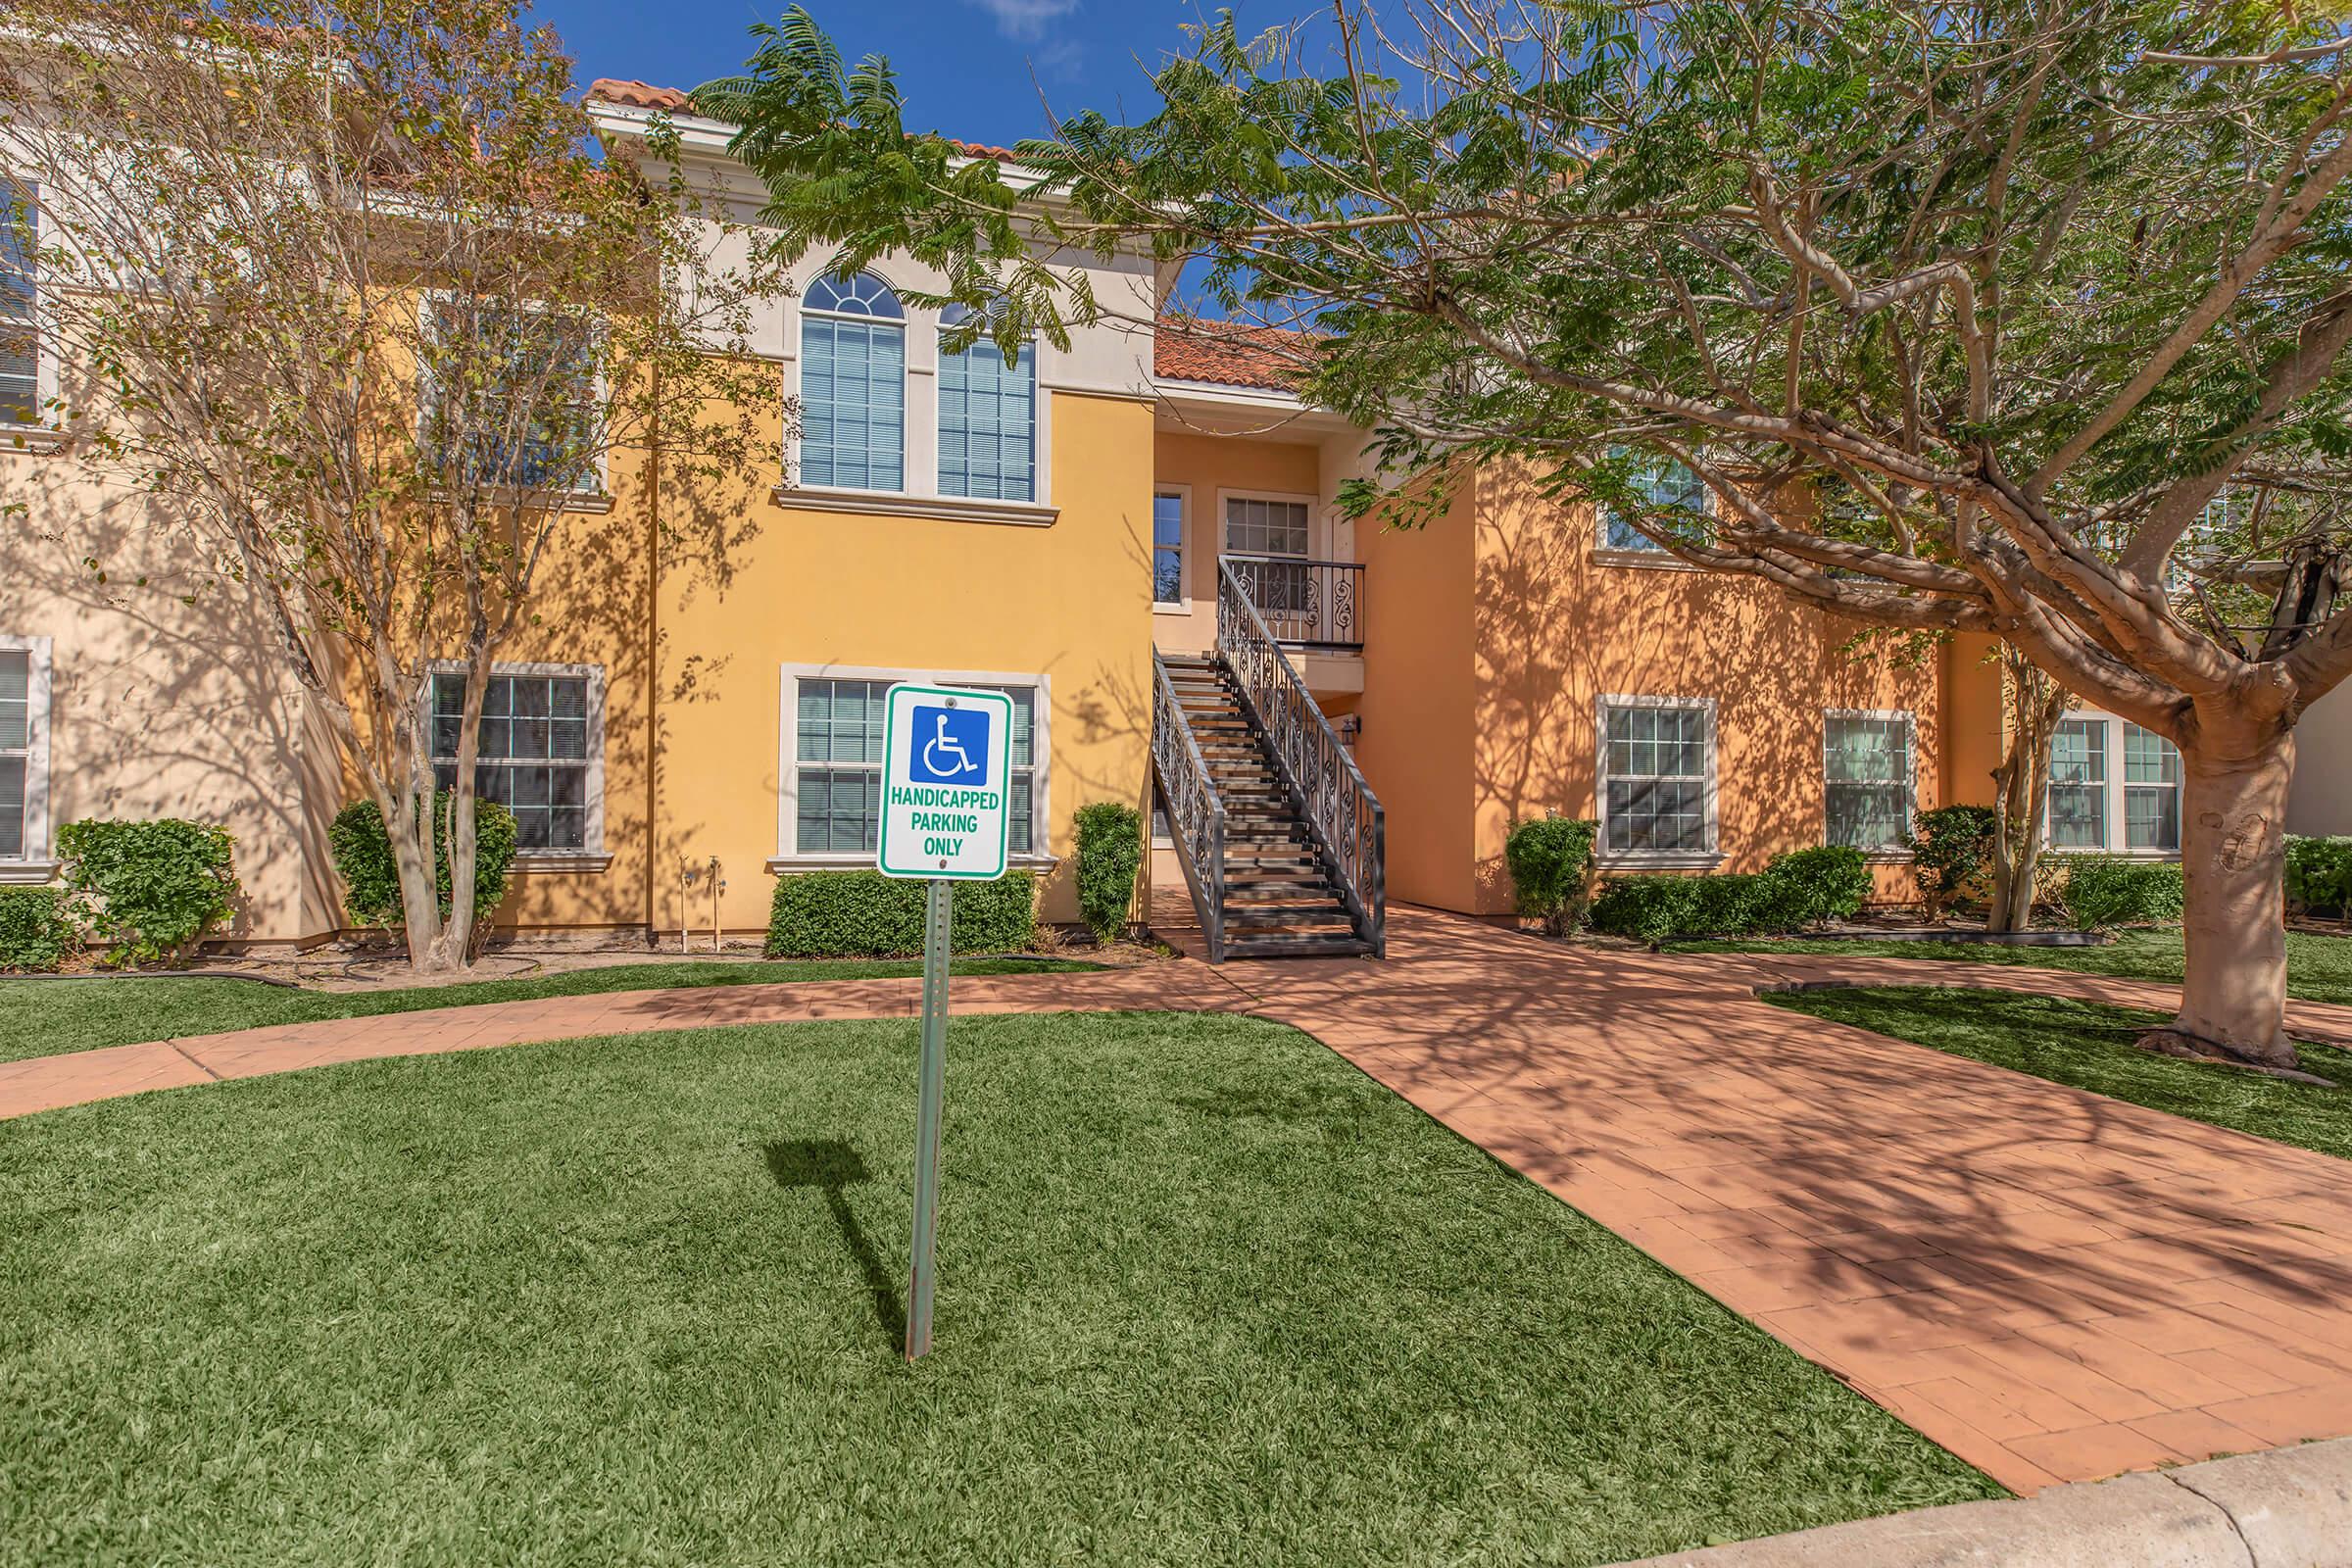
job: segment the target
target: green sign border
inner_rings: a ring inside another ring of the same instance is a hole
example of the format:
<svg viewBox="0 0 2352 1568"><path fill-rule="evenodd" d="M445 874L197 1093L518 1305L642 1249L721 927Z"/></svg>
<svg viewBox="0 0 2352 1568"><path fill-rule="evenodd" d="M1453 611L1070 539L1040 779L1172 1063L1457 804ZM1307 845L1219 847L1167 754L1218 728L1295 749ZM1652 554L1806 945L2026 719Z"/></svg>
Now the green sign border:
<svg viewBox="0 0 2352 1568"><path fill-rule="evenodd" d="M897 878L930 880L994 880L1003 877L1008 868L1010 741L1011 698L1001 691L902 682L893 684L886 693L885 755L883 760L884 810L878 829L876 867L884 875ZM1004 803L998 812L996 870L991 871L945 871L934 868L906 869L892 866L888 861L890 809L887 803L888 789L898 773L896 710L898 692L990 702L999 706L1004 745L1005 778L1001 782Z"/></svg>

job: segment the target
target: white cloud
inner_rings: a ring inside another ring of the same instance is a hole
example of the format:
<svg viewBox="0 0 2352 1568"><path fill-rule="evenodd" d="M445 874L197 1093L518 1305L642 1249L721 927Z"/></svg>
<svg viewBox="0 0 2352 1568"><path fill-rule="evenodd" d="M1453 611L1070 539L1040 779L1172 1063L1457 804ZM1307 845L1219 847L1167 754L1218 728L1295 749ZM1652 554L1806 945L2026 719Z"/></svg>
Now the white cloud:
<svg viewBox="0 0 2352 1568"><path fill-rule="evenodd" d="M1035 40L1043 35L1048 24L1077 10L1081 0L970 0L995 19L1001 31L1015 40Z"/></svg>

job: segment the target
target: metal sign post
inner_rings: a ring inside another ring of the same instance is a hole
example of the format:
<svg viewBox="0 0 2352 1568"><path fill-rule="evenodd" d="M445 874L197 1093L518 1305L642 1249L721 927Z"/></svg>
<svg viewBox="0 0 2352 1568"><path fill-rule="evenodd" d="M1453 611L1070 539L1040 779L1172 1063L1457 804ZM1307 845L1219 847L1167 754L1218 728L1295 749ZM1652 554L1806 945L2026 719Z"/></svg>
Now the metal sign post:
<svg viewBox="0 0 2352 1568"><path fill-rule="evenodd" d="M900 684L887 692L881 817L876 852L876 865L887 876L926 880L923 987L911 1251L905 1353L911 1362L931 1349L935 1287L940 1146L943 1121L953 881L1001 878L1006 864L1012 703L1003 692Z"/></svg>

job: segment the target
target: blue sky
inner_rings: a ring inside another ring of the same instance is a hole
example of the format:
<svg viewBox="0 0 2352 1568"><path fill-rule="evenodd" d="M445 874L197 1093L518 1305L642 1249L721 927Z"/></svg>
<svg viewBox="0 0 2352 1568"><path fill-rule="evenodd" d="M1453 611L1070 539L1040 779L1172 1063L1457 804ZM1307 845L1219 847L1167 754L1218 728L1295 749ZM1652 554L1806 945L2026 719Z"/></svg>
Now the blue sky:
<svg viewBox="0 0 2352 1568"><path fill-rule="evenodd" d="M1214 14L1218 0L803 0L850 59L875 52L890 56L907 97L909 127L939 130L964 139L1005 144L1048 129L1048 105L1060 118L1090 106L1112 115L1148 116L1152 100L1142 65L1185 44L1184 25ZM576 60L581 81L608 75L686 88L738 69L749 52L748 26L782 15L783 0L537 0L537 15L560 31ZM1314 10L1313 0L1237 6L1245 26L1264 27Z"/></svg>

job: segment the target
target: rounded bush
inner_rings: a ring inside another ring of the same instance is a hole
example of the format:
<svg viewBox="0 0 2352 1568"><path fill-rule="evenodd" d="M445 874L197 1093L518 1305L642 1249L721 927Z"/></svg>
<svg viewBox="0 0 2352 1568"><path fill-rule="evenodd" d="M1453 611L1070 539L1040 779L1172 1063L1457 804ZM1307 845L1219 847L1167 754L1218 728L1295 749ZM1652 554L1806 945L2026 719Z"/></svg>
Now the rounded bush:
<svg viewBox="0 0 2352 1568"><path fill-rule="evenodd" d="M222 827L177 819L145 821L87 820L65 824L58 833L59 854L67 861L65 886L88 934L108 949L102 961L118 967L171 961L194 951L213 930L231 919L241 888L233 869L233 840Z"/></svg>
<svg viewBox="0 0 2352 1568"><path fill-rule="evenodd" d="M405 920L398 869L380 810L372 801L362 800L345 807L329 824L329 850L345 889L345 909L354 924L396 932L404 930ZM516 849L516 824L513 813L502 804L475 798L475 831L474 906L477 929L487 930L490 917L505 898ZM455 796L444 791L434 798L440 831L436 838L436 883L440 912L446 917L453 906L447 830Z"/></svg>
<svg viewBox="0 0 2352 1568"><path fill-rule="evenodd" d="M1859 850L1845 846L1819 846L1777 856L1760 875L1752 916L1755 930L1778 933L1854 917L1867 901L1873 886L1866 858Z"/></svg>
<svg viewBox="0 0 2352 1568"><path fill-rule="evenodd" d="M1594 870L1595 821L1553 816L1517 822L1505 840L1504 855L1519 916L1539 921L1547 935L1565 935L1576 929L1586 917Z"/></svg>
<svg viewBox="0 0 2352 1568"><path fill-rule="evenodd" d="M2352 917L2352 837L2288 837L2285 844L2285 894L2291 906L2303 914Z"/></svg>
<svg viewBox="0 0 2352 1568"><path fill-rule="evenodd" d="M1987 901L1999 815L1992 808L1959 804L1920 812L1912 830L1899 840L1913 859L1913 880L1932 914L1952 905Z"/></svg>
<svg viewBox="0 0 2352 1568"><path fill-rule="evenodd" d="M63 891L47 887L0 888L0 969L22 972L47 972L56 970L75 945L75 932L68 917Z"/></svg>
<svg viewBox="0 0 2352 1568"><path fill-rule="evenodd" d="M2184 907L2184 886L2181 868L2178 863L2132 860L2108 856L2073 856L2060 858L2063 875L2057 898L2069 923L2084 930L2118 925L2159 923L2179 920Z"/></svg>

